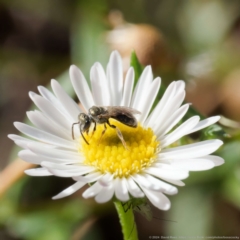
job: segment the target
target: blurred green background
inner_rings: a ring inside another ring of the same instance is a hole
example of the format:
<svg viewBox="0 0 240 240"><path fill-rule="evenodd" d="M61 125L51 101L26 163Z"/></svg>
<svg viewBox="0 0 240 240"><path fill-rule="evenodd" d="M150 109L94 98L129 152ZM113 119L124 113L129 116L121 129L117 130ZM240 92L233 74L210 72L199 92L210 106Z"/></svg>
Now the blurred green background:
<svg viewBox="0 0 240 240"><path fill-rule="evenodd" d="M10 133L17 133L13 126L13 121L25 121L25 112L32 106L27 92L37 90L38 85L47 85L52 77L58 79L69 94L73 96L73 91L69 83L68 69L71 64L77 64L88 78L91 65L96 61L100 61L105 67L112 49L117 49L123 57L125 70L129 65L129 61L132 50L134 49L142 65L152 64L155 76L160 75L165 86L172 80L183 79L187 82L187 102L193 103L193 107L204 116L220 114L235 121L222 120L223 128L230 137L226 138L221 134L212 136L209 131L193 137L195 139L222 138L226 144L216 153L225 159L226 164L209 171L191 173L185 187L179 189L179 194L171 197L172 207L168 212L162 212L152 207L154 219L150 222L136 212L136 218L139 231L139 239L147 239L151 236L180 236L193 239L200 235L204 240L208 236L240 236L240 57L240 0L208 0L196 1L186 0L182 1L174 0L104 0L77 0L7 1L0 1L0 149L1 155L0 166L3 170L9 162L16 159L18 150L6 136ZM0 240L37 240L122 239L118 218L112 203L97 205L94 201L82 199L81 192L62 200L52 201L52 196L71 184L71 180L53 177L37 178L23 176L0 198ZM177 222L169 222L165 220L172 220Z"/></svg>

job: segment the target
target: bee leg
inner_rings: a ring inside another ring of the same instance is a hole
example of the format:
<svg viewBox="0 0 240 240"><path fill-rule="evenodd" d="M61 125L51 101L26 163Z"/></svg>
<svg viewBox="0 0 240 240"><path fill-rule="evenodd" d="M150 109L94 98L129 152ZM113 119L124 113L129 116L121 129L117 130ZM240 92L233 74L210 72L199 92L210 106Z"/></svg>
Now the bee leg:
<svg viewBox="0 0 240 240"><path fill-rule="evenodd" d="M129 150L124 139L122 134L119 128L114 125L111 125L109 121L107 121L107 123L110 127L115 128L118 136L122 143L125 148L125 149Z"/></svg>
<svg viewBox="0 0 240 240"><path fill-rule="evenodd" d="M88 141L87 141L82 132L81 125L80 127L80 133L85 142L89 145Z"/></svg>
<svg viewBox="0 0 240 240"><path fill-rule="evenodd" d="M94 126L91 137L93 136L93 135L96 130L96 122L92 120L94 124Z"/></svg>
<svg viewBox="0 0 240 240"><path fill-rule="evenodd" d="M74 137L74 125L79 124L79 122L75 123L73 123L72 126L72 139L76 139Z"/></svg>
<svg viewBox="0 0 240 240"><path fill-rule="evenodd" d="M107 129L106 126L106 124L104 124L104 130L103 130L101 135L98 141L98 146L103 136Z"/></svg>
<svg viewBox="0 0 240 240"><path fill-rule="evenodd" d="M124 139L122 134L119 128L116 127L117 134L122 143L125 148L125 149L129 150Z"/></svg>
<svg viewBox="0 0 240 240"><path fill-rule="evenodd" d="M85 142L89 145L88 141L86 139L81 131L80 130L81 135Z"/></svg>

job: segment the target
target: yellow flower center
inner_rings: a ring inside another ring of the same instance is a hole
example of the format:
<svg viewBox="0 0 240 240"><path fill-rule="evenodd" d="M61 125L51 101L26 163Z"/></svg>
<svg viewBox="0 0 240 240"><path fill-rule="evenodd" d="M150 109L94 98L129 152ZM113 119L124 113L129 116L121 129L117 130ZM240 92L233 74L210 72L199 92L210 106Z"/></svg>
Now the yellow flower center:
<svg viewBox="0 0 240 240"><path fill-rule="evenodd" d="M127 145L127 150L123 145L120 139L118 138L116 130L112 128L107 125L107 129L104 135L101 137L104 128L103 124L97 125L96 131L94 133L84 134L85 137L89 143L88 146L81 136L80 143L79 152L83 153L85 157L84 163L87 165L93 166L97 169L103 173L110 173L117 177L127 177L130 175L140 172L147 167L149 167L155 160L158 149L159 143L156 139L156 137L153 132L150 128L145 129L139 124L137 128L129 127L117 121L111 119L111 123L119 128Z"/></svg>

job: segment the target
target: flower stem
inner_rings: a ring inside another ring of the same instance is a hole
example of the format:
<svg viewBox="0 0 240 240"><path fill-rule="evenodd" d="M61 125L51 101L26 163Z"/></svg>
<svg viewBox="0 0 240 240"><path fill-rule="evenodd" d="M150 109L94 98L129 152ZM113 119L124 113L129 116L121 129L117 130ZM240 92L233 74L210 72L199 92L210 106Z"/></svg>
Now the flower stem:
<svg viewBox="0 0 240 240"><path fill-rule="evenodd" d="M115 201L114 203L119 216L120 222L122 228L122 232L124 237L124 240L138 240L137 228L136 225L135 221L132 207L125 207L126 210L128 211L124 210L123 204L119 201ZM131 204L127 202L126 204Z"/></svg>

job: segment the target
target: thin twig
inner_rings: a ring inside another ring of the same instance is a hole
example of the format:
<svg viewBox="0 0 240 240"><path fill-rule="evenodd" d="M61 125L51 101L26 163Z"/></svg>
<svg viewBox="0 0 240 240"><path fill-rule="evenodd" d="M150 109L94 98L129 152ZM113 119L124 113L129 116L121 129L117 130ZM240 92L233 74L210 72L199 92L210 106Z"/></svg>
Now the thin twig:
<svg viewBox="0 0 240 240"><path fill-rule="evenodd" d="M5 194L6 191L17 181L24 176L24 170L26 170L36 165L26 162L18 158L12 162L3 169L0 173L0 197Z"/></svg>

